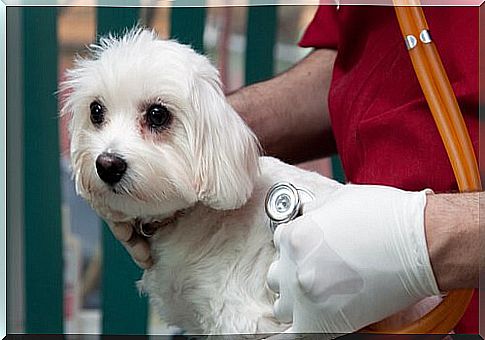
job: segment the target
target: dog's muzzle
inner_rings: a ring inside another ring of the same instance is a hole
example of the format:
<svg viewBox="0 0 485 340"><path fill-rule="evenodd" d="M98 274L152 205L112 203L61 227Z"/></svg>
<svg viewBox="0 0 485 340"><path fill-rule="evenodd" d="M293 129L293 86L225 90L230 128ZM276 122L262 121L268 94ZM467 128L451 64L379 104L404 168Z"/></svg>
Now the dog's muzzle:
<svg viewBox="0 0 485 340"><path fill-rule="evenodd" d="M314 199L314 195L309 191L303 188L298 188L287 182L278 182L271 187L266 195L265 204L265 211L270 220L270 228L273 233L280 224L289 222L302 214L303 210L303 204Z"/></svg>

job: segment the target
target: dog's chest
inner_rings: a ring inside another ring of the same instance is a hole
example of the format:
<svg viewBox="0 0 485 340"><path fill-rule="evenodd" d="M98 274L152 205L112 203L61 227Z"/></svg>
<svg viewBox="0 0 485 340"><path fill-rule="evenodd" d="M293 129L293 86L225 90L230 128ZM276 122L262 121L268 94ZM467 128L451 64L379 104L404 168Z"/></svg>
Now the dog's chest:
<svg viewBox="0 0 485 340"><path fill-rule="evenodd" d="M144 274L143 285L148 292L153 302L161 306L163 318L168 322L194 332L211 332L238 331L252 333L257 331L258 323L263 314L270 315L274 296L266 289L265 281L267 269L274 256L274 251L271 240L271 236L265 228L263 215L258 212L252 214L250 218L241 219L242 211L232 215L204 211L196 212L181 220L173 230L162 231L152 242L153 254L156 262L153 268Z"/></svg>

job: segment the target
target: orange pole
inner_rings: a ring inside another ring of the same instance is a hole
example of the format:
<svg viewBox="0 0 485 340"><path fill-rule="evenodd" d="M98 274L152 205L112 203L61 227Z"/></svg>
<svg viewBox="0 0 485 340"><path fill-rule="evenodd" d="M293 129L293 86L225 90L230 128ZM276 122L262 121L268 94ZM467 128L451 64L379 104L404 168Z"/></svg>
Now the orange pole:
<svg viewBox="0 0 485 340"><path fill-rule="evenodd" d="M478 166L471 141L457 101L436 47L429 34L429 29L422 9L418 0L399 1L395 0L395 10L403 36L407 42L410 57L422 90L425 96L448 155L454 173L461 192L476 191L482 191ZM364 330L372 333L425 334L429 333L446 334L450 332L461 319L472 297L473 290L464 289L449 292L442 303L416 322L398 329L384 329L378 323L370 326Z"/></svg>

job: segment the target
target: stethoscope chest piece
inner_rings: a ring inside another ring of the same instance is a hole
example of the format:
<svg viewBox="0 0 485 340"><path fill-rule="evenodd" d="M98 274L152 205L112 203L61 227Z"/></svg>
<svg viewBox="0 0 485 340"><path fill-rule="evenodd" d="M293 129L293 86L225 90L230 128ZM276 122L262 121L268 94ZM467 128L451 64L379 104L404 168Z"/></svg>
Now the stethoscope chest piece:
<svg viewBox="0 0 485 340"><path fill-rule="evenodd" d="M279 224L286 223L292 220L300 215L302 211L302 199L299 192L302 191L312 199L314 195L303 189L298 189L290 183L286 182L278 182L271 187L266 195L265 204L265 211L270 220L270 228L273 233Z"/></svg>

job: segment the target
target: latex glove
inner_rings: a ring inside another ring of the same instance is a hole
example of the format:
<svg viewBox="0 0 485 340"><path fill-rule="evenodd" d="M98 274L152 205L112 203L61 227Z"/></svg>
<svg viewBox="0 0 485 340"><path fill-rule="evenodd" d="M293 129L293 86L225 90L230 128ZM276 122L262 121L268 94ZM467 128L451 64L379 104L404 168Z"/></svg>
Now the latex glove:
<svg viewBox="0 0 485 340"><path fill-rule="evenodd" d="M281 257L271 265L268 275L268 286L280 294L274 306L275 316L284 322L294 322L289 332L302 333L316 332L323 333L349 333L385 318L428 296L440 294L431 268L424 231L424 210L426 203L426 191L408 192L388 187L364 185L341 185L319 206L310 211L305 211L303 216L287 224L278 226L274 236L274 241Z"/></svg>
<svg viewBox="0 0 485 340"><path fill-rule="evenodd" d="M150 268L153 264L150 251L150 247L148 241L137 233L136 233L132 223L124 222L107 222L110 229L117 240L123 245L130 255L136 264L140 267L144 269Z"/></svg>

